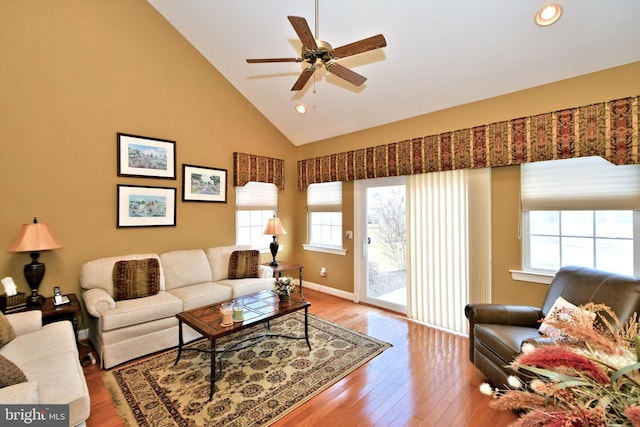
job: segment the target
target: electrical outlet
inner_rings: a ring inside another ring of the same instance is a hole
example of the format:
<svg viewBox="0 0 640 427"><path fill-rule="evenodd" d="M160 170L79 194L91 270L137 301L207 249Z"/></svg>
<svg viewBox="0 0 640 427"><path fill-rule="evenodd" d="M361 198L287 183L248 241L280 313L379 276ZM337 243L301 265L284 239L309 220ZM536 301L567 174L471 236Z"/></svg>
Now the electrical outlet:
<svg viewBox="0 0 640 427"><path fill-rule="evenodd" d="M345 237L348 239L353 239L353 231L345 231Z"/></svg>
<svg viewBox="0 0 640 427"><path fill-rule="evenodd" d="M326 277L326 271L325 267L321 267L320 272L320 276L322 277Z"/></svg>

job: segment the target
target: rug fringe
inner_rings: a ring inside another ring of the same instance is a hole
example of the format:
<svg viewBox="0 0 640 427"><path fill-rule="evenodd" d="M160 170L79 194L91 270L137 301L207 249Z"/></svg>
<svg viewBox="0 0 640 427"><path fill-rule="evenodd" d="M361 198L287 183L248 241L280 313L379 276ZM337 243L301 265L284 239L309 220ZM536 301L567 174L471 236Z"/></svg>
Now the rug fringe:
<svg viewBox="0 0 640 427"><path fill-rule="evenodd" d="M110 371L103 371L101 375L103 383L111 396L112 402L118 416L121 419L125 422L125 426L130 427L136 427L139 425L133 416L126 400L122 394L114 376L110 375Z"/></svg>

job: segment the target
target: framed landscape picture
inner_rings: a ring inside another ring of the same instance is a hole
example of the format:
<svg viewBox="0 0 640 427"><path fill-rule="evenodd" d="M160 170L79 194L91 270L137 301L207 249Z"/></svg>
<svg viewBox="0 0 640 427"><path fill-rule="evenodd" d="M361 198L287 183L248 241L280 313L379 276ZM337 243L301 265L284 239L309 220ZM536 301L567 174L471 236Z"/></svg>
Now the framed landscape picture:
<svg viewBox="0 0 640 427"><path fill-rule="evenodd" d="M183 164L183 201L208 202L212 202L227 203L227 170L207 167Z"/></svg>
<svg viewBox="0 0 640 427"><path fill-rule="evenodd" d="M175 142L161 139L118 133L117 138L118 164L118 176L148 177L170 179L176 179L175 146Z"/></svg>
<svg viewBox="0 0 640 427"><path fill-rule="evenodd" d="M117 185L117 227L139 227L172 226L176 225L176 188Z"/></svg>

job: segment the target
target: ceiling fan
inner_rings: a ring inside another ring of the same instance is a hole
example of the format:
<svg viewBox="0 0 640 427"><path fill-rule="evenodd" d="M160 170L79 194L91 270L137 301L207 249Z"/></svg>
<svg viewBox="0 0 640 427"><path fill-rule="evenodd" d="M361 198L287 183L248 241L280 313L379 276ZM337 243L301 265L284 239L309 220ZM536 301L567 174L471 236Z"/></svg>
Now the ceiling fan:
<svg viewBox="0 0 640 427"><path fill-rule="evenodd" d="M302 44L301 56L296 58L282 58L246 59L248 63L295 62L305 62L309 64L303 71L291 89L293 91L300 91L312 76L315 70L324 66L332 74L343 79L356 86L363 85L367 78L335 62L340 59L384 47L386 46L386 40L382 34L375 35L334 49L330 44L317 38L317 16L316 20L316 37L314 37L305 18L293 16L287 16Z"/></svg>

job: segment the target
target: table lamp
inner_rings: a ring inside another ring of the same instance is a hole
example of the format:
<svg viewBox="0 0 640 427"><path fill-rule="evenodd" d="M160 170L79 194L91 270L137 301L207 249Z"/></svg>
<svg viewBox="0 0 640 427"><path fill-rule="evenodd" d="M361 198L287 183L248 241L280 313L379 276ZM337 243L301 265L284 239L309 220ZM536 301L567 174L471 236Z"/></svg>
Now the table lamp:
<svg viewBox="0 0 640 427"><path fill-rule="evenodd" d="M278 251L279 245L277 239L277 235L283 235L287 234L286 230L283 227L279 218L274 217L269 219L264 231L264 235L272 235L273 240L270 244L270 250L273 258L269 265L274 266L278 266L279 262L275 259Z"/></svg>
<svg viewBox="0 0 640 427"><path fill-rule="evenodd" d="M51 233L47 224L38 223L35 217L32 224L23 224L21 229L18 235L12 244L8 248L8 252L30 252L32 262L24 266L24 276L31 289L31 294L27 299L27 303L31 305L38 305L44 302L44 297L37 292L45 272L45 265L38 261L40 251L62 248L62 246Z"/></svg>

